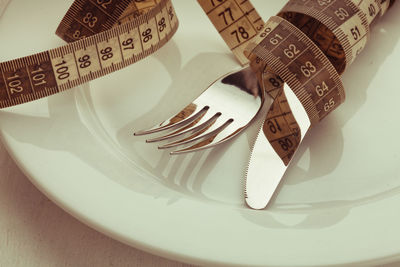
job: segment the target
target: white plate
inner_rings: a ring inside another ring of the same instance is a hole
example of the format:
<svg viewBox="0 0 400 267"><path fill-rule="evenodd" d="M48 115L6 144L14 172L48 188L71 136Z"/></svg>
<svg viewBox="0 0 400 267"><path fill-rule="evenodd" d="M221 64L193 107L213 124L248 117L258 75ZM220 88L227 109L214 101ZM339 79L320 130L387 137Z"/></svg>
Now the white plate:
<svg viewBox="0 0 400 267"><path fill-rule="evenodd" d="M174 0L181 25L176 36L161 51L131 67L93 82L85 88L79 88L45 99L0 111L0 127L3 140L11 154L33 183L55 202L83 222L108 235L138 248L166 257L191 263L284 266L313 266L351 264L377 264L400 259L400 217L399 120L397 116L400 112L398 82L400 55L399 2L374 29L370 45L343 77L347 92L347 103L314 129L306 139L286 176L277 196L268 210L254 211L244 207L242 188L244 172L249 154L249 145L256 134L251 128L232 142L209 151L173 157L132 136L133 130L149 126L180 109L217 77L238 65L195 1ZM45 50L63 44L53 33L60 19L72 1L39 0L35 1L13 0L0 21L1 61ZM274 14L282 7L282 1L253 1L265 19Z"/></svg>

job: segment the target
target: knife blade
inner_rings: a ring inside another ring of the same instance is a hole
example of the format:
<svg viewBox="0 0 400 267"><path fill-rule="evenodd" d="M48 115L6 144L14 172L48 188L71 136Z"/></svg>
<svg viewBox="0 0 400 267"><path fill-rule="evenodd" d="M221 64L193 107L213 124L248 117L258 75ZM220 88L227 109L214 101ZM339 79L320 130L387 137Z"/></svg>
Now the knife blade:
<svg viewBox="0 0 400 267"><path fill-rule="evenodd" d="M245 200L247 205L253 209L264 209L269 203L284 175L291 161L287 165L284 162L274 149L264 133L263 129L266 121L264 121L259 131L254 145L252 150L247 169L245 181ZM300 136L301 134L300 144L311 125L309 118L303 106L289 86L285 82L283 89L292 112L300 128ZM273 101L279 101L277 98Z"/></svg>

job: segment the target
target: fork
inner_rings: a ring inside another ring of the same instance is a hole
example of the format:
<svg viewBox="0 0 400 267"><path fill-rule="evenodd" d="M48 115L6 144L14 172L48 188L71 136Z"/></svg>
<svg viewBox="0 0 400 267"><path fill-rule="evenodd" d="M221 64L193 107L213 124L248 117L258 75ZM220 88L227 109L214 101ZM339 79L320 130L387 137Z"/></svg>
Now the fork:
<svg viewBox="0 0 400 267"><path fill-rule="evenodd" d="M172 155L193 152L213 147L229 140L241 133L250 123L262 108L265 98L265 94L258 84L256 74L252 71L250 67L245 67L235 71L224 75L214 82L199 96L194 101L184 108L178 113L165 121L149 129L139 131L134 133L135 136L139 136L163 132L163 135L146 140L146 143L167 142L157 147L160 149L180 148L169 153Z"/></svg>

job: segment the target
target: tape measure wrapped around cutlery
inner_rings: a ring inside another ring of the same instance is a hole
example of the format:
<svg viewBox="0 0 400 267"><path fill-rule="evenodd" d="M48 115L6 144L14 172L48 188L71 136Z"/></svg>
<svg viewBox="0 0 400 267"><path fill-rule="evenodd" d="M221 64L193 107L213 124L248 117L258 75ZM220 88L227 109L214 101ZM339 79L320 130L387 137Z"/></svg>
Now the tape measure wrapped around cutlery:
<svg viewBox="0 0 400 267"><path fill-rule="evenodd" d="M274 99L256 139L250 158L246 176L245 196L246 202L251 208L261 209L267 206L301 141L310 126L314 125L324 118L344 101L345 97L344 90L339 75L343 73L346 67L352 63L366 45L369 35L370 26L378 17L382 16L396 0L290 0L279 13L277 17L272 17L264 26L257 36L246 41L245 53L248 58L262 88ZM220 13L224 20L208 15L215 25L226 23L225 18L227 14ZM292 104L300 104L292 110L287 97L288 93L296 99ZM231 14L228 9L229 5L225 3L225 8L223 12ZM234 39L235 35L232 30L230 39ZM244 63L242 59L238 57L239 62ZM300 109L304 109L305 117L302 113ZM198 0L201 5L205 0ZM237 1L231 0L232 6ZM290 89L284 90L287 84ZM229 41L224 38L230 48Z"/></svg>
<svg viewBox="0 0 400 267"><path fill-rule="evenodd" d="M176 33L178 22L171 0L123 0L119 1L109 0L76 0L68 11L57 30L58 35L70 44L33 55L0 63L0 108L3 108L31 101L72 88L125 67L138 61L153 53L164 45Z"/></svg>
<svg viewBox="0 0 400 267"><path fill-rule="evenodd" d="M254 61L262 61L263 69L270 69L274 65L273 72L287 82L305 108L312 125L316 124L341 104L344 100L344 94L340 80L336 74L342 74L347 66L351 64L364 48L369 37L370 26L374 20L385 13L395 1L367 0L310 0L298 1L290 0L278 15L290 22L303 32L305 36L309 37L324 55L321 59L317 57L307 58L316 53L307 54L305 50L311 46L306 47L296 46L286 34L291 34L287 32L278 33L279 29L273 29L266 25L259 37L253 39L247 48L251 58L256 57ZM287 166L300 142L299 128L295 123L292 111L287 105L279 105L277 100L267 115L263 128L264 134ZM336 70L334 76L331 71L327 72L326 57ZM274 88L271 78L263 81L264 87L269 88ZM286 103L284 93L281 92L280 101Z"/></svg>
<svg viewBox="0 0 400 267"><path fill-rule="evenodd" d="M243 10L241 16L236 15L239 2L234 0L225 1L198 0L208 16L241 63L245 64L249 61L243 60L241 53L245 50L250 61L250 65L257 74L260 83L268 94L276 99L271 107L263 127L265 135L287 166L300 142L300 129L281 89L284 82L288 83L306 110L312 125L317 123L343 102L345 97L343 87L340 81L339 74L343 73L346 67L351 64L367 43L370 25L377 17L382 16L395 1L381 0L290 0L277 15L285 19L273 18L266 23L256 37L252 38L254 30L259 30L258 20L242 22L250 13ZM249 1L245 1L248 10L255 10L250 5ZM230 32L224 35L220 29ZM243 33L239 38L237 32ZM220 3L212 5L215 1ZM238 46L241 50L236 52Z"/></svg>

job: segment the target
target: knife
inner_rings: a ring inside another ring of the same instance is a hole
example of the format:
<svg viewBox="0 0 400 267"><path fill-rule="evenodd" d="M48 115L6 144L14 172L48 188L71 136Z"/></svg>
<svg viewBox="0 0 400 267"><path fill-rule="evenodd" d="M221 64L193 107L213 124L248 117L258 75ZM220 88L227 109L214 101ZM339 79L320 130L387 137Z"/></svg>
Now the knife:
<svg viewBox="0 0 400 267"><path fill-rule="evenodd" d="M253 209L264 209L270 201L291 161L291 160L286 164L277 153L265 135L263 128L266 126L267 120L265 120L260 128L252 151L247 169L245 181L245 200L247 205ZM294 117L295 118L300 129L300 144L311 125L309 118L303 106L289 86L285 83L283 86L283 90ZM268 113L272 112L271 108L275 105L272 104ZM275 98L274 102L280 100L279 98Z"/></svg>

